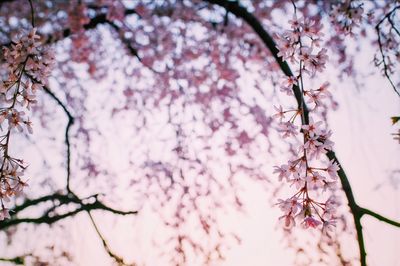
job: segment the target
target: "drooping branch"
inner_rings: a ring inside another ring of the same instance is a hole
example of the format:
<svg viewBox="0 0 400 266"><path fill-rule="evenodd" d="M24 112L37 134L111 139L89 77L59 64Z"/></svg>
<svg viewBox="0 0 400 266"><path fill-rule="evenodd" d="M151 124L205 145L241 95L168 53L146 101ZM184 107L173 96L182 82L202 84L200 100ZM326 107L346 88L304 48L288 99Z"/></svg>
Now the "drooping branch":
<svg viewBox="0 0 400 266"><path fill-rule="evenodd" d="M32 27L35 27L35 22L34 9L33 5L32 0L28 0L30 6L31 14L31 23Z"/></svg>
<svg viewBox="0 0 400 266"><path fill-rule="evenodd" d="M348 205L352 213L356 231L360 255L360 262L362 266L366 266L366 253L364 239L361 222L361 218L362 216L358 209L360 209L355 200L351 185L343 168L336 156L334 151L328 151L327 155L329 160L333 160L341 166L338 172L338 175L342 185L342 188L346 196L348 203Z"/></svg>
<svg viewBox="0 0 400 266"><path fill-rule="evenodd" d="M46 41L45 44L49 44L54 43L61 40L62 39L70 37L73 33L72 33L70 28L65 28L58 33L60 34L54 33L43 37ZM107 15L104 13L100 13L102 14L97 15L90 19L90 21L82 27L86 30L89 30L94 29L99 25L104 24L108 24L110 20L107 20ZM133 9L126 9L125 11L125 15L129 15L134 14L137 12ZM11 46L12 42L7 42L9 43L4 43L0 45L8 47Z"/></svg>
<svg viewBox="0 0 400 266"><path fill-rule="evenodd" d="M136 265L134 263L130 264L125 263L124 259L113 252L107 243L107 242L104 237L101 233L96 223L95 222L93 217L90 211L87 211L88 215L97 234L101 240L104 248L110 257L111 257L119 264L117 265L128 266L132 266Z"/></svg>
<svg viewBox="0 0 400 266"><path fill-rule="evenodd" d="M239 18L244 20L254 31L275 58L282 72L289 77L293 76L292 72L287 63L283 61L278 55L277 45L271 36L264 28L258 19L244 7L240 5L238 1L218 0L205 0L204 1L221 6ZM378 214L358 206L355 200L349 180L342 166L338 173L345 194L348 201L348 205L351 211L355 225L355 229L356 229L360 255L360 262L362 266L366 266L366 254L362 228L361 221L363 214L368 214L380 220L388 223L397 226L397 223ZM304 101L303 96L298 86L293 86L293 91L299 107L304 106L304 115L302 121L303 125L308 124L308 110ZM341 165L338 159L333 151L328 151L327 157Z"/></svg>
<svg viewBox="0 0 400 266"><path fill-rule="evenodd" d="M382 59L381 63L383 64L383 71L386 78L389 82L393 89L396 93L399 97L400 96L400 92L396 87L396 86L393 81L389 72L389 65L386 59L387 55L385 55L382 39L381 35L382 35L381 31L381 27L382 23L386 20L391 24L391 26L400 37L400 33L396 26L392 20L391 16L392 17L399 8L400 10L400 5L396 6L381 19L375 27L378 37L378 41L379 51L381 55Z"/></svg>
<svg viewBox="0 0 400 266"><path fill-rule="evenodd" d="M129 211L127 212L114 209L107 206L102 203L98 200L97 195L94 195L95 201L90 204L82 204L82 200L79 199L72 191L70 187L71 165L71 151L69 135L69 131L74 122L74 118L71 113L66 106L62 102L48 87L44 87L45 92L53 99L56 101L58 105L62 108L68 119L68 122L65 131L65 143L67 147L67 183L66 188L68 193L66 196L70 199L76 203L77 201L80 203L81 207L71 212L61 215L53 217L49 217L48 212L37 221L48 223L48 225L50 221L52 223L70 216L73 216L82 211L86 211L88 213L94 227L97 233L101 239L104 247L108 255L121 265L127 265L122 258L113 253L109 247L106 241L102 236L98 228L91 215L90 211L98 209L104 210L112 213L121 215L136 214L138 211Z"/></svg>
<svg viewBox="0 0 400 266"><path fill-rule="evenodd" d="M23 223L40 224L46 224L51 225L66 218L75 216L77 214L84 211L89 213L94 210L101 210L120 215L126 215L137 214L137 211L123 211L107 206L98 199L98 194L92 195L88 197L81 199L70 189L71 163L71 150L69 136L69 131L74 121L74 117L63 102L46 86L44 86L44 90L63 110L68 119L68 122L65 131L65 143L67 147L67 163L66 167L67 173L66 180L67 178L66 193L58 192L33 199L27 199L21 204L14 207L11 211L11 219L0 221L0 231ZM29 217L18 217L18 214L27 208L40 205L47 202L51 202L53 206L44 211L42 215L33 218ZM59 207L71 204L79 205L75 210L64 213L58 214L57 211ZM103 238L103 244L106 249L107 253L111 256L110 250ZM34 81L33 77L29 77ZM116 258L114 254L113 258ZM96 231L98 231L96 226Z"/></svg>
<svg viewBox="0 0 400 266"><path fill-rule="evenodd" d="M111 21L107 20L106 23L112 27L117 33L118 34L121 41L123 43L130 54L138 59L139 62L145 67L154 73L159 74L161 73L157 71L152 67L146 64L145 63L139 55L137 50L132 44L132 43L129 38L126 38L125 34L124 36L124 31L122 31L122 28L115 23ZM125 28L129 28L126 26L125 24Z"/></svg>
<svg viewBox="0 0 400 266"><path fill-rule="evenodd" d="M385 217L375 212L365 208L360 207L361 216L362 215L369 215L381 221L397 227L400 227L400 223Z"/></svg>
<svg viewBox="0 0 400 266"><path fill-rule="evenodd" d="M243 19L254 31L274 57L280 68L285 75L289 77L294 77L293 73L288 64L284 61L278 55L279 51L275 42L271 36L264 28L258 19L252 14L248 12L246 8L240 5L238 1L216 0L203 0L210 3L215 4L224 8L229 12L233 14L237 17ZM304 101L300 88L297 85L293 86L293 91L300 110L302 106L304 114L304 121L301 122L304 124L308 124L308 110L307 106Z"/></svg>
<svg viewBox="0 0 400 266"><path fill-rule="evenodd" d="M66 187L68 192L71 192L70 184L71 168L71 147L69 135L70 129L74 122L74 118L71 113L67 108L55 94L46 86L44 86L44 91L54 100L55 100L58 105L62 108L68 119L67 125L65 131L65 142L67 150L66 159L67 157L66 170L66 176L67 174L66 181Z"/></svg>

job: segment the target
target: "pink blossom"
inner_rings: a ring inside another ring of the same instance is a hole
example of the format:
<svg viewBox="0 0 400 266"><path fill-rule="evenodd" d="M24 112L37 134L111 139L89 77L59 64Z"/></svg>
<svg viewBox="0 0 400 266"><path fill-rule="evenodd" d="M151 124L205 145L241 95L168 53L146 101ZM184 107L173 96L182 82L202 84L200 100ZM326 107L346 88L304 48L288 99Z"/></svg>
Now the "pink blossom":
<svg viewBox="0 0 400 266"><path fill-rule="evenodd" d="M314 137L316 135L320 135L322 130L321 131L320 126L324 123L321 121L314 123L313 119L311 118L309 119L309 123L308 125L304 125L303 124L302 129L308 133L310 137Z"/></svg>
<svg viewBox="0 0 400 266"><path fill-rule="evenodd" d="M1 209L0 212L0 221L7 219L10 219L11 217L9 213L9 209L3 207L2 211Z"/></svg>
<svg viewBox="0 0 400 266"><path fill-rule="evenodd" d="M324 220L322 226L322 231L324 234L328 234L334 231L336 226L336 220L332 219L330 220Z"/></svg>
<svg viewBox="0 0 400 266"><path fill-rule="evenodd" d="M298 85L298 80L293 76L289 76L284 79L282 83L282 87L289 88L287 89L292 89L294 85Z"/></svg>
<svg viewBox="0 0 400 266"><path fill-rule="evenodd" d="M288 122L284 122L286 123L280 123L280 128L277 130L282 133L283 133L283 138L288 138L286 137L294 136L298 134L297 129L298 127L293 124L294 123Z"/></svg>
<svg viewBox="0 0 400 266"><path fill-rule="evenodd" d="M324 187L324 182L325 178L317 172L313 172L309 175L307 175L306 182L307 180L307 185L309 189L316 190Z"/></svg>
<svg viewBox="0 0 400 266"><path fill-rule="evenodd" d="M328 83L330 82L325 82L319 87L318 92L319 90L320 94L325 95L329 97L331 96L331 94L328 89L327 89L330 84Z"/></svg>
<svg viewBox="0 0 400 266"><path fill-rule="evenodd" d="M289 214L287 215L282 216L278 219L281 220L283 219L283 224L285 229L290 230L292 228L296 225L294 218L292 215Z"/></svg>
<svg viewBox="0 0 400 266"><path fill-rule="evenodd" d="M310 227L315 228L321 224L322 223L311 216L309 216L305 218L303 222L305 227L305 228L309 228Z"/></svg>
<svg viewBox="0 0 400 266"><path fill-rule="evenodd" d="M274 107L275 111L277 111L277 113L273 115L273 117L279 119L281 122L285 117L285 113L282 108L282 106L276 107L275 105Z"/></svg>
<svg viewBox="0 0 400 266"><path fill-rule="evenodd" d="M282 211L286 214L290 214L294 215L298 213L302 208L302 205L301 205L296 197L292 197L292 198L284 200L280 199L278 199L278 204Z"/></svg>
<svg viewBox="0 0 400 266"><path fill-rule="evenodd" d="M294 185L296 189L300 189L304 187L305 186L305 182L306 182L303 178L299 177L297 177L290 179L291 186L292 185Z"/></svg>
<svg viewBox="0 0 400 266"><path fill-rule="evenodd" d="M318 24L313 20L307 19L309 18L304 18L302 24L301 22L302 32L305 36L307 36L311 38L317 38L322 35L319 31Z"/></svg>
<svg viewBox="0 0 400 266"><path fill-rule="evenodd" d="M287 180L290 175L289 170L288 172L289 166L287 165L281 165L283 166L278 167L280 166L274 166L275 170L273 172L274 174L277 173L279 174L278 179L279 177L279 181L280 181L285 178Z"/></svg>
<svg viewBox="0 0 400 266"><path fill-rule="evenodd" d="M322 143L318 141L318 136L314 135L314 136L308 138L303 147L307 152L315 153L315 151L317 148L317 147L322 145Z"/></svg>
<svg viewBox="0 0 400 266"><path fill-rule="evenodd" d="M331 178L335 180L338 178L338 174L337 173L340 169L339 165L334 160L330 160L330 161L326 170Z"/></svg>

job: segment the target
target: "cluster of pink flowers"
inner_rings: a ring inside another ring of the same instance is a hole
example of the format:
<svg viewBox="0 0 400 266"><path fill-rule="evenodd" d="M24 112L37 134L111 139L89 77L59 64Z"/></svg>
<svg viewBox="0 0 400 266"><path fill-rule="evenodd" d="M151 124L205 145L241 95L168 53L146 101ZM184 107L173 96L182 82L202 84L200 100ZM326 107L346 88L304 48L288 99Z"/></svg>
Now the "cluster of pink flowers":
<svg viewBox="0 0 400 266"><path fill-rule="evenodd" d="M71 1L68 12L68 21L71 32L72 33L71 38L72 43L71 48L71 56L72 60L79 63L86 62L90 61L91 53L92 55L91 48L89 38L83 26L90 22L90 19L88 15L88 10L86 5L80 1Z"/></svg>
<svg viewBox="0 0 400 266"><path fill-rule="evenodd" d="M296 76L286 77L282 84L282 90L288 94L293 94L293 87L300 89L304 100L311 105L309 122L307 122L303 104L298 108L285 110L281 107L275 107L277 113L273 116L279 120L280 132L283 138L295 138L301 131L303 142L295 149L294 156L287 163L280 166L275 166L275 173L279 175L279 180L289 183L297 189L296 194L285 200L280 200L278 204L284 213L280 220L284 221L284 226L288 229L292 228L299 219L305 228L322 226L323 230L330 230L335 224L335 212L336 200L333 195L323 202L316 200L322 192L328 189L334 189L338 175L339 165L334 161L322 160L321 155L332 149L334 143L330 140L331 132L326 129L323 121L314 121L312 117L316 117L322 100L330 95L327 89L329 84L325 82L316 89L306 89L304 84L306 75L311 78L324 69L328 58L326 49L319 48L321 40L321 25L315 21L307 19L299 19L295 18L290 21L291 29L277 36L279 55L285 60L289 59L291 63L298 65L299 69ZM287 114L292 114L287 119Z"/></svg>
<svg viewBox="0 0 400 266"><path fill-rule="evenodd" d="M358 27L362 19L363 13L364 13L363 4L358 1L350 0L343 0L340 4L334 5L330 13L331 21L335 28L338 33L351 34L354 27Z"/></svg>
<svg viewBox="0 0 400 266"><path fill-rule="evenodd" d="M0 82L0 159L1 163L0 174L0 220L10 217L8 210L3 203L8 202L10 197L20 194L27 184L21 178L26 167L22 160L12 157L9 153L10 136L16 129L20 132L27 131L32 134L32 123L26 115L25 111L30 110L30 106L36 102L35 97L35 92L45 84L50 73L54 57L52 51L43 49L39 41L39 37L36 33L35 27L29 34L23 36L12 42L11 47L3 47L3 53L4 61L2 65L7 71L5 74L6 78Z"/></svg>

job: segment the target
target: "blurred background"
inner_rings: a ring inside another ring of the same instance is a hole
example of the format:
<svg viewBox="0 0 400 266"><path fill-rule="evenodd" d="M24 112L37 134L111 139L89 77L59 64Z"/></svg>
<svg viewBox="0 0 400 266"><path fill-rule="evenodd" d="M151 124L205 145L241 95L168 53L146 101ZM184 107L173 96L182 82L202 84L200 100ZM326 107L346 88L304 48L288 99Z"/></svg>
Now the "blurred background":
<svg viewBox="0 0 400 266"><path fill-rule="evenodd" d="M250 27L224 6L239 4L233 1L48 1L33 1L35 22L43 41L54 49L56 62L46 88L37 94L37 102L30 112L34 134L16 134L11 140L10 151L29 165L24 175L29 184L24 193L10 203L14 208L32 199L56 193L67 196L66 183L67 170L70 166L69 185L74 194L86 204L99 201L113 210L97 209L79 212L51 224L26 222L4 228L0 234L0 265L14 265L6 259L23 258L26 265L238 265L358 265L358 249L352 217L339 183L336 193L342 202L337 214L340 218L335 232L326 239L318 229L304 229L301 224L286 232L278 219L282 214L276 202L294 193L294 188L279 182L272 166L284 164L291 155L294 143L281 138L277 131L277 123L271 117L275 112L273 106L296 107L295 99L280 92L278 85L283 76L273 56ZM396 2L363 3L365 21L354 29L355 38L338 35L330 21L330 9L341 2L297 1L298 14L320 20L324 27L324 45L330 50L327 70L306 82L308 87L316 87L329 80L332 94L318 117L326 121L333 133L334 149L348 177L358 204L395 220L400 220L400 144L391 135L397 130L389 118L400 113L400 99L374 63L377 52L374 24L366 16L369 10L376 9L375 22L396 6ZM400 265L400 230L366 215L362 220L369 265ZM291 1L239 1L241 6L256 17L272 36L290 28L288 21L294 12ZM12 37L31 27L29 1L4 1L0 6L1 44L8 45ZM11 218L19 219L61 215L77 209L81 203L74 202L64 203L56 199L36 204ZM66 133L70 144L70 163L67 159ZM67 111L75 119L69 130ZM118 211L138 211L134 214L118 215ZM354 1L349 9L362 2Z"/></svg>

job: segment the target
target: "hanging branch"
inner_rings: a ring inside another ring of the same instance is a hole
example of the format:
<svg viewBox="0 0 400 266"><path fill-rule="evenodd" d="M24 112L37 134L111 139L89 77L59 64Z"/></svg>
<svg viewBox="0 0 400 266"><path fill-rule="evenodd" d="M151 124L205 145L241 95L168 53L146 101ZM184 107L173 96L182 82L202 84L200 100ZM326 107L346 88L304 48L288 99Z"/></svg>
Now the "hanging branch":
<svg viewBox="0 0 400 266"><path fill-rule="evenodd" d="M71 146L69 136L69 132L71 127L74 123L74 118L71 113L67 108L55 94L46 86L43 86L44 90L51 98L57 102L57 103L62 109L66 115L68 119L67 125L65 129L65 143L67 148L67 152L66 157L67 157L66 172L66 188L69 193L72 193L70 186L71 166Z"/></svg>
<svg viewBox="0 0 400 266"><path fill-rule="evenodd" d="M391 26L399 36L400 38L400 33L396 26L391 17L396 13L397 9L400 9L400 6L396 6L382 18L375 27L378 37L378 41L379 51L381 55L382 59L381 63L383 64L383 71L386 78L389 82L391 86L398 96L400 96L400 92L396 87L390 75L389 71L389 67L388 63L386 59L387 56L385 54L383 49L384 49L381 36L381 24L387 20Z"/></svg>
<svg viewBox="0 0 400 266"><path fill-rule="evenodd" d="M101 233L97 225L94 220L92 215L90 211L87 211L88 215L97 234L101 240L104 248L110 257L112 257L118 265L125 266L135 266L135 264L134 263L130 264L125 263L123 258L117 255L113 252L112 251L107 243L107 242L104 237Z"/></svg>
<svg viewBox="0 0 400 266"><path fill-rule="evenodd" d="M243 19L254 31L274 57L283 73L289 77L293 76L292 72L288 64L281 59L278 55L278 50L275 42L270 35L264 28L259 21L253 14L249 13L245 7L239 5L239 2L235 1L219 0L203 0L205 1L222 7L233 14L237 17ZM360 262L362 266L366 266L366 254L362 228L361 219L364 214L370 215L382 221L395 226L399 226L399 223L393 221L367 209L359 207L355 200L350 183L345 172L342 167L338 172L339 177L348 202L349 207L352 214L356 229L360 255ZM308 117L308 110L300 90L298 86L293 86L293 91L299 107L303 106L305 110L304 113L304 119L302 119L302 124L307 125L309 120ZM328 151L327 157L341 165L338 159L333 151Z"/></svg>

